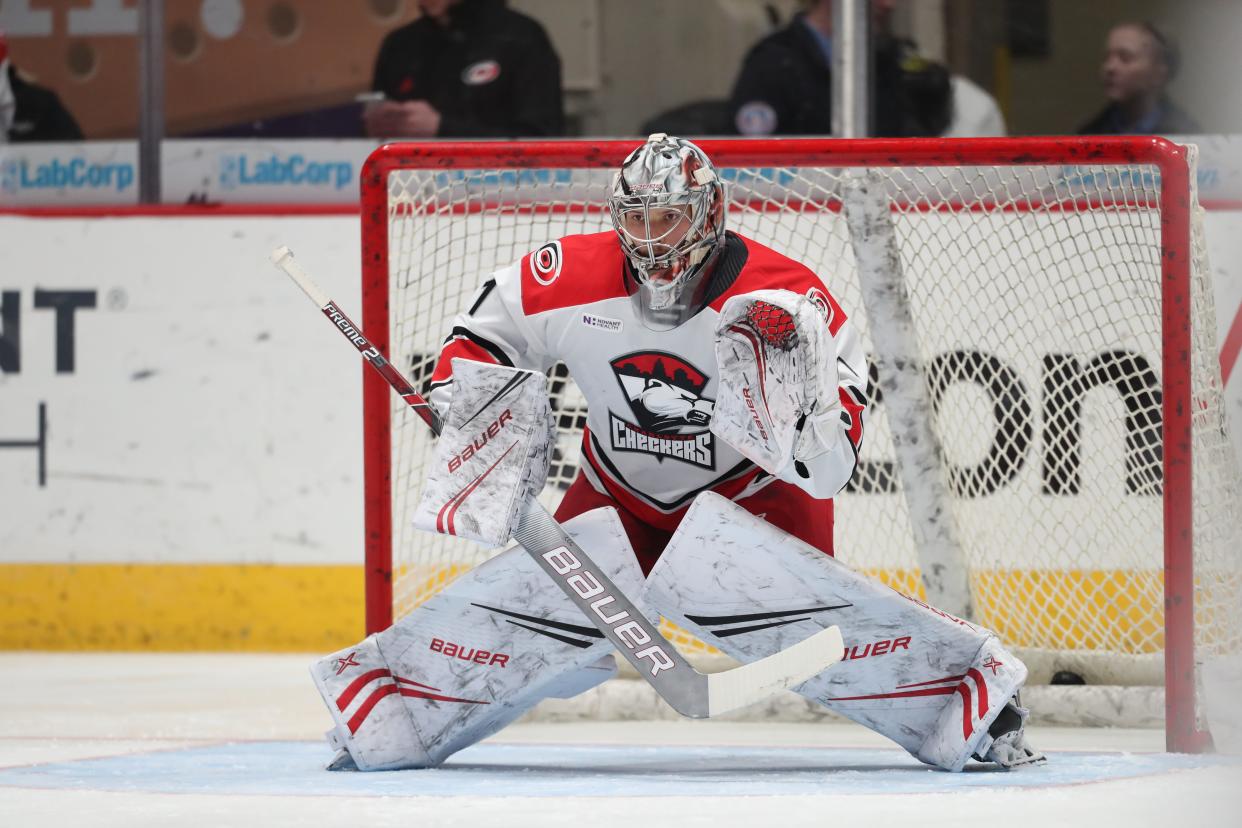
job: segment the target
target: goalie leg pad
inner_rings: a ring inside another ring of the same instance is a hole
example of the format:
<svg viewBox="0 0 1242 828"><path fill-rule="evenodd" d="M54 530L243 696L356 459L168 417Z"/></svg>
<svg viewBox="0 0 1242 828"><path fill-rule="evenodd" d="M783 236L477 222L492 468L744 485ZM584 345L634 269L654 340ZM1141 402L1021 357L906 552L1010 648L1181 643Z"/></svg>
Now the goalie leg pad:
<svg viewBox="0 0 1242 828"><path fill-rule="evenodd" d="M1003 648L992 633L907 597L865 577L717 495L705 493L698 496L648 579L647 602L662 614L738 660L748 663L786 648L828 626L839 625L846 643L845 659L796 688L796 692L886 736L924 762L956 772L990 740L988 729L1026 678L1026 667Z"/></svg>
<svg viewBox="0 0 1242 828"><path fill-rule="evenodd" d="M464 575L387 630L373 637L376 656L364 664L345 666L340 682L360 681L367 672L386 672L391 678L371 691L376 700L364 714L347 705L357 725L343 743L360 769L437 766L454 753L500 730L544 698L573 696L613 676L612 646L522 548L512 547ZM644 580L614 509L599 509L579 516L564 524L567 532L627 595L639 596ZM403 735L397 740L388 730L399 726ZM331 709L338 697L324 693ZM372 759L382 747L382 765ZM332 667L327 658L317 666ZM653 617L639 602L640 610Z"/></svg>
<svg viewBox="0 0 1242 828"><path fill-rule="evenodd" d="M352 766L362 770L388 770L426 766L432 763L426 754L405 708L395 701L402 686L390 670L373 635L358 644L321 659L311 666L311 675L332 716L334 726L325 735L329 745L339 753L331 767L338 767L343 753L352 759Z"/></svg>
<svg viewBox="0 0 1242 828"><path fill-rule="evenodd" d="M426 480L413 519L418 529L470 539L491 547L499 547L510 539L525 505L541 491L547 476L555 430L544 375L535 372L461 359L453 359L454 390L444 428L436 444L436 456Z"/></svg>

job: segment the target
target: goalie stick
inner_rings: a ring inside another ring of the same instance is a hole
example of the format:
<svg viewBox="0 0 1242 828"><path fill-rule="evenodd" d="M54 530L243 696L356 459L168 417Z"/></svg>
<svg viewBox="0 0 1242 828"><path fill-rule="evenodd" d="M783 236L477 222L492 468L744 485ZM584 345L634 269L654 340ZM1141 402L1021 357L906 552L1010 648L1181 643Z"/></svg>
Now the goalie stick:
<svg viewBox="0 0 1242 828"><path fill-rule="evenodd" d="M837 627L829 627L784 650L757 661L709 675L697 671L604 574L537 500L531 500L521 515L513 537L668 704L681 715L695 719L716 716L756 702L810 679L843 658L842 635ZM407 404L413 408L438 437L442 422L432 407L325 293L311 280L294 259L289 248L282 246L272 252L271 262L290 276Z"/></svg>

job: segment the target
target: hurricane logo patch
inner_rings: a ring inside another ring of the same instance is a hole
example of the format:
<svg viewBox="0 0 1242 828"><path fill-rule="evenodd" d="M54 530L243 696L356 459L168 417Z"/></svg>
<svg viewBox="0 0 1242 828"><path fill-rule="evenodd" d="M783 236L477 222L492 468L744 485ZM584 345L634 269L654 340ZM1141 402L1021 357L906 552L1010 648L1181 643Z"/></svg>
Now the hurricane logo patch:
<svg viewBox="0 0 1242 828"><path fill-rule="evenodd" d="M469 86L480 86L494 81L501 75L501 68L498 62L494 60L485 60L470 65L463 71L462 78L463 83Z"/></svg>
<svg viewBox="0 0 1242 828"><path fill-rule="evenodd" d="M831 323L834 315L834 309L826 294L820 288L812 286L807 292L806 296L815 307L824 320L825 324L831 327Z"/></svg>
<svg viewBox="0 0 1242 828"><path fill-rule="evenodd" d="M541 246L531 255L530 266L533 277L540 284L546 286L551 284L560 276L562 265L562 249L559 241L554 241Z"/></svg>

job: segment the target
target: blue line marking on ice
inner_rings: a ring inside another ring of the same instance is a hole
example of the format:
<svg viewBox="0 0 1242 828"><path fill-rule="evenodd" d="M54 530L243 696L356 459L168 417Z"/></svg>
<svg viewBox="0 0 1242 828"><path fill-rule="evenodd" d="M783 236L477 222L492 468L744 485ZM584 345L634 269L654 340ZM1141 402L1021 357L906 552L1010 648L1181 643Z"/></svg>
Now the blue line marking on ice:
<svg viewBox="0 0 1242 828"><path fill-rule="evenodd" d="M1006 773L980 765L957 775L930 769L898 750L828 748L482 744L466 749L438 769L369 773L324 771L330 753L321 742L271 742L234 743L0 769L0 787L166 793L442 797L672 796L753 796L928 793L999 788L1042 788L1090 783L1241 763L1236 759L1211 756L1115 753L1054 753L1046 765Z"/></svg>

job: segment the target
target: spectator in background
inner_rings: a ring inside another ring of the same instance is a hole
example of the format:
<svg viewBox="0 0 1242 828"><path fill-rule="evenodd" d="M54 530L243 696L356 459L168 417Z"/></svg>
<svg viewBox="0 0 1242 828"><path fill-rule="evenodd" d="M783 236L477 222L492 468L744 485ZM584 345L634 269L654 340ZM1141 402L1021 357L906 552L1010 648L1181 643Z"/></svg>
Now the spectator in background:
<svg viewBox="0 0 1242 828"><path fill-rule="evenodd" d="M1005 136L1007 132L1003 114L995 98L980 86L963 76L953 74L950 78L951 112L947 126L938 134L942 137L980 137Z"/></svg>
<svg viewBox="0 0 1242 828"><path fill-rule="evenodd" d="M965 77L951 74L946 67L920 56L912 42L883 36L876 47L880 50L877 71L886 66L893 78L881 86L895 90L895 97L889 111L877 119L878 135L890 137L968 137L1001 136L1006 134L1004 119L996 100L981 87Z"/></svg>
<svg viewBox="0 0 1242 828"><path fill-rule="evenodd" d="M53 91L32 83L21 75L10 59L5 33L0 32L0 143L73 141L82 140L83 135L77 123Z"/></svg>
<svg viewBox="0 0 1242 828"><path fill-rule="evenodd" d="M1166 97L1166 87L1176 74L1180 58L1175 45L1149 22L1124 22L1113 27L1107 37L1104 61L1101 67L1101 76L1108 104L1100 113L1079 128L1079 134L1183 134L1200 132L1200 126Z"/></svg>
<svg viewBox="0 0 1242 828"><path fill-rule="evenodd" d="M543 27L535 20L506 8L503 0L419 0L421 18L389 34L381 45L375 65L373 90L384 94L384 100L370 104L363 115L367 134L373 137L510 137L555 136L564 132L560 61Z"/></svg>
<svg viewBox="0 0 1242 828"><path fill-rule="evenodd" d="M761 40L747 54L731 95L730 107L736 131L744 135L827 135L832 133L832 58L833 0L804 0L803 9L790 24ZM1004 123L994 99L971 81L951 76L945 67L920 57L911 42L890 36L891 0L873 3L872 121L868 134L881 137L1004 135Z"/></svg>
<svg viewBox="0 0 1242 828"><path fill-rule="evenodd" d="M829 135L832 131L832 40L833 18L831 0L803 2L803 8L788 25L765 37L749 50L734 85L731 97L734 125L740 134L749 136L768 135ZM877 111L895 97L877 88L873 97ZM876 82L889 80L891 72L875 71ZM877 121L890 121L887 110Z"/></svg>

